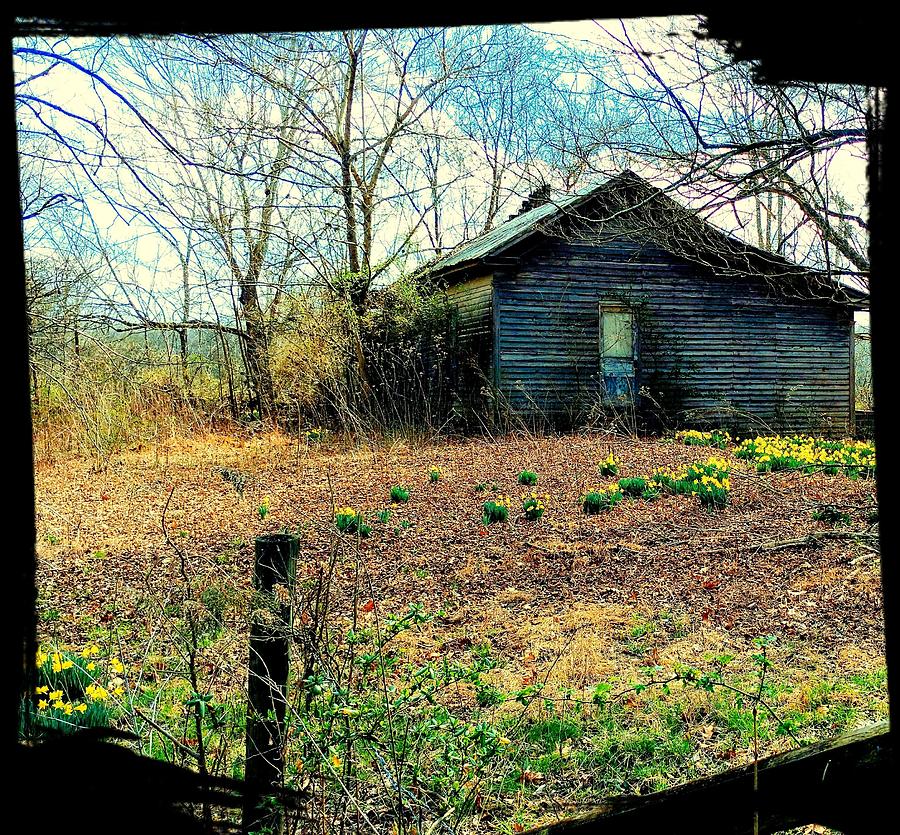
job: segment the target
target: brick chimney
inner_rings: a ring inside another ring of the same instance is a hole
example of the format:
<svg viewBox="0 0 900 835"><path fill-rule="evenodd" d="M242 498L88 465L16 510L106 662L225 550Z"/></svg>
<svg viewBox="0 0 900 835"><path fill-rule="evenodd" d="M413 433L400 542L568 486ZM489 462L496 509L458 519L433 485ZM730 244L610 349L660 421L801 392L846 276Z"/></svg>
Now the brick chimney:
<svg viewBox="0 0 900 835"><path fill-rule="evenodd" d="M550 201L551 191L549 184L543 184L530 193L527 199L523 203L519 211L509 217L510 220Z"/></svg>

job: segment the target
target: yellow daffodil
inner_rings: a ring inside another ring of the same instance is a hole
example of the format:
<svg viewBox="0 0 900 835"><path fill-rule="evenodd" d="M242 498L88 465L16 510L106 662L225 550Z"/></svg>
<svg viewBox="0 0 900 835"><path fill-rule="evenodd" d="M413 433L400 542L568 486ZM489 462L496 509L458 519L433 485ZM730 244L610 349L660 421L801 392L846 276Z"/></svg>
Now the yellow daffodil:
<svg viewBox="0 0 900 835"><path fill-rule="evenodd" d="M85 689L85 694L95 701L104 701L108 699L110 693L103 686L93 683Z"/></svg>

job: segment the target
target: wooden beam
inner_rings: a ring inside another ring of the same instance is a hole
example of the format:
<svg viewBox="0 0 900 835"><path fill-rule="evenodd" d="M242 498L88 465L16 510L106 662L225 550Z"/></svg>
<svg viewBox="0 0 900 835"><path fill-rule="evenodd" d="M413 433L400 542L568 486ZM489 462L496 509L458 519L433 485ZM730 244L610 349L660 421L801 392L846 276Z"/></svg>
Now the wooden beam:
<svg viewBox="0 0 900 835"><path fill-rule="evenodd" d="M880 831L897 787L893 749L887 722L862 727L836 739L776 755L752 764L646 796L612 798L590 813L531 830L527 835L631 835L644 832L689 833L699 835L764 835L807 824L822 824L848 834Z"/></svg>

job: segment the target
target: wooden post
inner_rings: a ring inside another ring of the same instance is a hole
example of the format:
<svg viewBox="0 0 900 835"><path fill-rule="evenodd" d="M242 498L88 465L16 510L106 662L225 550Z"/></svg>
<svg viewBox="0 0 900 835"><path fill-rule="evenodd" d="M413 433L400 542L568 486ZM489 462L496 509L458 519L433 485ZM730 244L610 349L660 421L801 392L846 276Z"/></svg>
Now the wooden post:
<svg viewBox="0 0 900 835"><path fill-rule="evenodd" d="M270 803L265 799L281 792L284 774L284 723L286 710L291 616L290 598L278 593L274 587L281 586L293 596L298 548L298 538L287 534L278 534L256 538L255 546L254 588L266 602L265 607L254 614L250 636L246 741L246 782L258 799L250 797L244 809L242 831L246 835L250 833L280 833L283 829L283 810L277 803Z"/></svg>

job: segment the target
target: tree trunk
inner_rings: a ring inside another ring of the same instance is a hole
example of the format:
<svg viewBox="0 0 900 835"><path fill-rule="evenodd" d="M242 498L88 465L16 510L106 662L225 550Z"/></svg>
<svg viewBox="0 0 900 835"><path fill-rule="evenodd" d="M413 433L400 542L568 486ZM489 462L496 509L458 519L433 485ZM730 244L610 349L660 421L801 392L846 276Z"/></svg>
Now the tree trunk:
<svg viewBox="0 0 900 835"><path fill-rule="evenodd" d="M188 370L188 336L186 328L180 328L178 331L181 369L183 389L183 395L186 400L190 401L190 382Z"/></svg>
<svg viewBox="0 0 900 835"><path fill-rule="evenodd" d="M245 287L240 298L245 326L245 337L244 342L246 367L249 385L256 396L260 418L271 418L274 412L274 387L269 360L268 335L265 320L257 298L255 284Z"/></svg>
<svg viewBox="0 0 900 835"><path fill-rule="evenodd" d="M190 382L188 368L188 336L186 328L182 328L179 332L181 371L185 399L190 401ZM190 289L188 259L186 255L182 260L182 280L183 302L182 306L183 322L187 323L190 318ZM190 235L188 241L188 253L190 250Z"/></svg>

